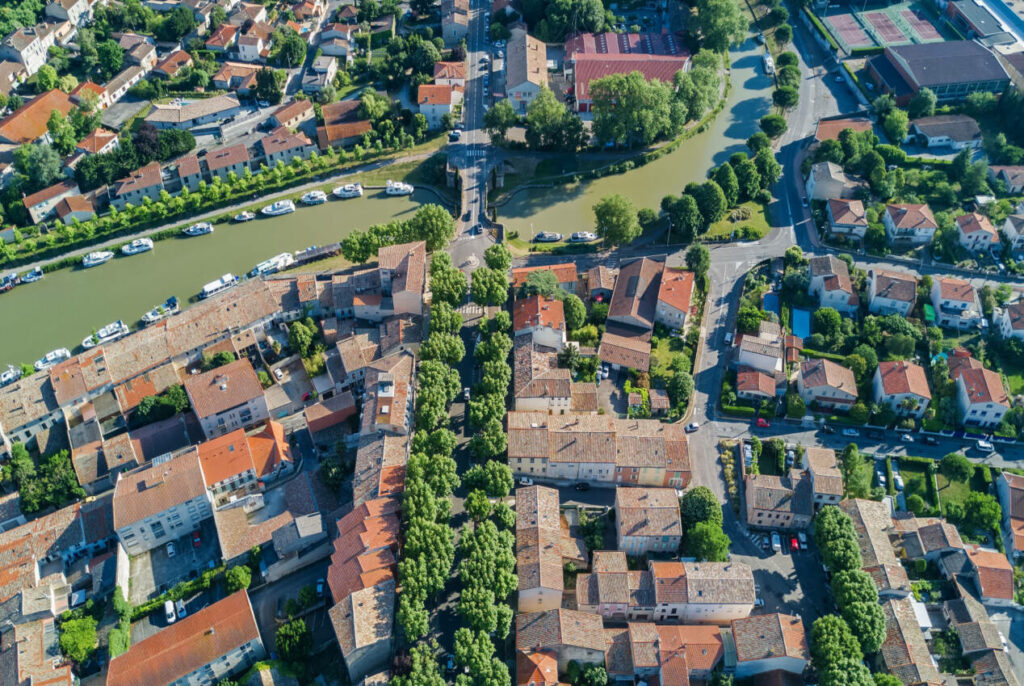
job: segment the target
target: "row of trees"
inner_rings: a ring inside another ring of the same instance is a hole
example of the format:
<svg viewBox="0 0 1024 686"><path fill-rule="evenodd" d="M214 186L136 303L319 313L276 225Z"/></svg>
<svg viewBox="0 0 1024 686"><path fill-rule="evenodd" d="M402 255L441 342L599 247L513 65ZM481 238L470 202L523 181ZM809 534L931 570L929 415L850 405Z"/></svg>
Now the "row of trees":
<svg viewBox="0 0 1024 686"><path fill-rule="evenodd" d="M341 241L341 252L346 259L356 263L364 263L381 248L391 245L425 240L428 251L436 251L445 247L455 234L455 222L449 212L440 205L426 204L417 209L413 217L407 220L395 220L386 224L371 225L366 231L354 231Z"/></svg>
<svg viewBox="0 0 1024 686"><path fill-rule="evenodd" d="M695 558L699 561L724 562L728 561L729 538L722 529L723 517L721 505L711 490L703 486L698 486L688 490L680 500L680 511L683 534L682 549L684 555Z"/></svg>

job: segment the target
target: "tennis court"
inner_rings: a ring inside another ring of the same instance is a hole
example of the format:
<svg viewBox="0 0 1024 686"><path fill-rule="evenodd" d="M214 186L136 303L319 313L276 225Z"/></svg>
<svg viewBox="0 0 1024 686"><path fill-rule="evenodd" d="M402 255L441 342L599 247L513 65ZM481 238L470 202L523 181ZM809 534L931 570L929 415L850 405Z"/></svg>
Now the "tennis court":
<svg viewBox="0 0 1024 686"><path fill-rule="evenodd" d="M922 10L914 9L903 9L900 13L909 26L918 34L923 41L929 42L942 40L942 37L936 28L927 18L925 14Z"/></svg>
<svg viewBox="0 0 1024 686"><path fill-rule="evenodd" d="M848 53L858 48L879 47L933 42L945 39L931 17L914 1L880 7L876 4L871 10L853 10L848 6L839 7L834 6L819 17L838 44Z"/></svg>
<svg viewBox="0 0 1024 686"><path fill-rule="evenodd" d="M884 44L898 44L911 42L910 40L889 16L885 11L866 12L861 17L869 23L870 23L880 37Z"/></svg>
<svg viewBox="0 0 1024 686"><path fill-rule="evenodd" d="M862 28L855 16L852 14L837 14L827 18L834 35L838 33L840 42L846 45L850 49L860 47L869 47L875 44Z"/></svg>

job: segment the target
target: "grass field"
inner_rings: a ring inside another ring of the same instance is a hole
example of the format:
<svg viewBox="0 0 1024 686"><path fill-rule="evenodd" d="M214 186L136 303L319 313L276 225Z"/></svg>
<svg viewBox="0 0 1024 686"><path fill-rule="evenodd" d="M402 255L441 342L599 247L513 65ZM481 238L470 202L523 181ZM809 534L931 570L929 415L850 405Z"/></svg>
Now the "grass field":
<svg viewBox="0 0 1024 686"><path fill-rule="evenodd" d="M712 224L705 236L709 238L730 237L732 233L745 227L749 227L757 236L747 236L745 240L758 240L768 233L770 229L765 214L764 208L760 203L752 202L745 202L739 208L744 208L750 212L749 219L735 221L731 219L732 212L728 213L726 217L718 222Z"/></svg>
<svg viewBox="0 0 1024 686"><path fill-rule="evenodd" d="M936 475L938 487L938 493L944 507L950 502L963 502L969 493L973 491L984 493L988 493L988 484L983 476L981 468L976 468L972 477L968 483L958 482L950 482L940 472Z"/></svg>
<svg viewBox="0 0 1024 686"><path fill-rule="evenodd" d="M918 495L923 499L925 503L932 507L936 507L937 503L931 502L928 495L928 491L926 483L928 476L925 465L918 463L912 463L902 460L898 460L899 470L904 481L904 495L908 498L912 495Z"/></svg>

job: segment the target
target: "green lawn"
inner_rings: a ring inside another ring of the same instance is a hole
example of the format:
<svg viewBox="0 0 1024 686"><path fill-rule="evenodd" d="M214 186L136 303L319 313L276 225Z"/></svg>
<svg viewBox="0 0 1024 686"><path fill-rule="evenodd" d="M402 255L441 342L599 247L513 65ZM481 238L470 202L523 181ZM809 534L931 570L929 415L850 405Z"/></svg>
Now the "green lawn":
<svg viewBox="0 0 1024 686"><path fill-rule="evenodd" d="M745 227L749 227L757 234L748 240L755 240L759 239L768 233L770 229L765 215L764 208L760 203L752 202L746 202L739 207L748 209L750 213L749 219L732 222L729 212L725 218L713 224L705 235L710 238L731 236L733 231Z"/></svg>
<svg viewBox="0 0 1024 686"><path fill-rule="evenodd" d="M904 494L907 499L914 494L918 495L928 504L933 507L937 505L929 500L926 482L928 475L924 464L918 463L910 463L903 460L898 460L899 470L904 482Z"/></svg>
<svg viewBox="0 0 1024 686"><path fill-rule="evenodd" d="M669 336L661 337L652 337L652 355L657 361L657 365L664 368L668 366L674 353L683 351L683 339L680 337Z"/></svg>
<svg viewBox="0 0 1024 686"><path fill-rule="evenodd" d="M946 503L957 501L962 503L970 492L975 491L986 493L988 492L988 485L982 475L982 469L976 468L972 477L969 483L957 482L950 482L940 473L936 474L939 496L945 509Z"/></svg>

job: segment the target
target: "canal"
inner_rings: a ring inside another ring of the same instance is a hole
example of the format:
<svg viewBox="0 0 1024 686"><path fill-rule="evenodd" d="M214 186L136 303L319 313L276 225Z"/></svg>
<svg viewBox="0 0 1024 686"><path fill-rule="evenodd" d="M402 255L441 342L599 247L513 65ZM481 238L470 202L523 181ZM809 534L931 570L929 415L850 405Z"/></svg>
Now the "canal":
<svg viewBox="0 0 1024 686"><path fill-rule="evenodd" d="M20 286L0 296L0 316L5 334L0 340L0 371L8 365L34 361L51 349L67 347L73 351L94 330L120 318L134 328L142 314L174 294L185 305L205 284L228 272L243 276L259 262L284 251L295 252L313 244L322 245L339 241L355 229L364 229L373 224L411 217L420 204L438 201L432 192L420 191L406 197L385 196L383 189L367 191L362 198L329 201L323 205L308 207L297 204L297 211L279 218L261 218L242 224L218 224L213 234L192 238L174 238L157 242L153 251L130 257L118 255L108 263L89 269L65 269L50 273L40 282Z"/></svg>
<svg viewBox="0 0 1024 686"><path fill-rule="evenodd" d="M593 206L604 196L617 193L628 197L637 208L659 209L661 199L668 194L679 195L687 183L704 181L710 167L726 162L732 153L746 151L745 140L758 130L758 121L771 107L770 95L771 79L762 72L760 55L763 49L751 39L731 53L731 89L724 108L706 130L685 141L674 151L649 164L625 173L547 189L532 189L518 193L498 209L498 221L527 239L536 232L547 230L567 234L578 231L593 231L594 225Z"/></svg>

